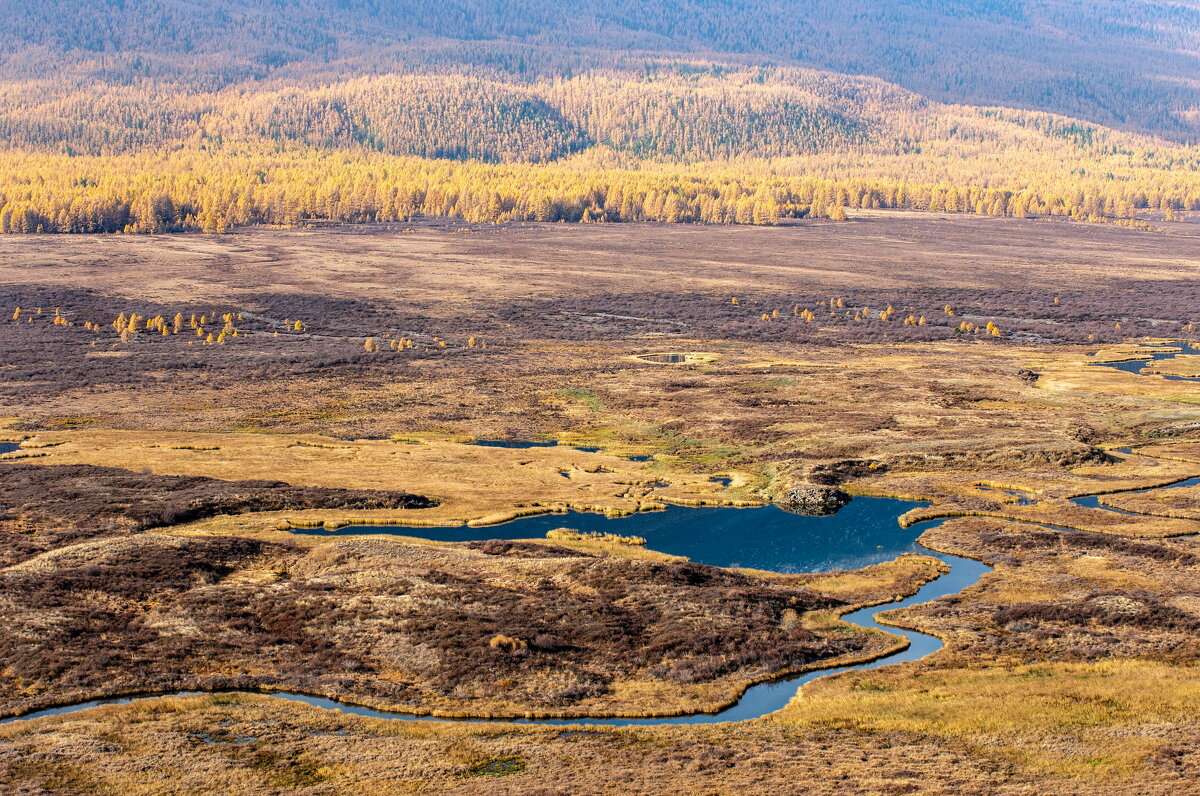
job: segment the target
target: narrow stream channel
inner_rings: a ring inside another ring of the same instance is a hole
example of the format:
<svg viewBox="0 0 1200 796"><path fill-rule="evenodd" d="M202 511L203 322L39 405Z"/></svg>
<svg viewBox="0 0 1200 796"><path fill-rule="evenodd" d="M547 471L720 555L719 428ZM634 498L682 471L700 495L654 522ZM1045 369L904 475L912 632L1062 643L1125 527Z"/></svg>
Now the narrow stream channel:
<svg viewBox="0 0 1200 796"><path fill-rule="evenodd" d="M1148 374L1141 372L1145 367L1153 362L1173 358L1180 355L1191 356L1200 355L1200 349L1188 341L1173 341L1160 346L1138 346L1142 348L1151 349L1165 347L1178 348L1180 351L1160 352L1149 350L1140 358L1114 362L1093 363L1093 367L1107 367L1142 376L1158 376L1169 381L1200 382L1200 378L1178 376L1167 374Z"/></svg>
<svg viewBox="0 0 1200 796"><path fill-rule="evenodd" d="M1132 495L1149 493L1157 490L1196 486L1200 485L1200 477L1193 477L1170 484L1146 488L1137 488L1070 498L1070 502L1083 507L1099 509L1125 516L1140 517L1161 517L1166 516L1140 512L1135 512L1121 509L1100 503L1100 498L1106 495L1128 494Z"/></svg>
<svg viewBox="0 0 1200 796"><path fill-rule="evenodd" d="M359 716L409 721L448 721L472 723L495 723L552 726L652 726L732 722L758 718L780 710L788 704L801 686L818 678L858 670L869 670L892 664L918 660L940 649L943 645L939 638L916 631L886 626L877 620L878 613L918 604L958 592L976 583L990 568L981 562L944 554L928 553L950 565L951 571L926 585L908 599L857 610L845 615L844 620L860 626L882 630L904 637L910 643L906 649L868 662L815 670L749 687L735 705L716 713L699 713L673 717L629 718L618 717L600 718L585 717L553 719L503 718L447 718L415 715L360 706L328 698L290 692L215 692L183 691L160 694L108 698L49 708L14 717L0 719L3 724L77 712L102 705L121 704L170 696L191 696L218 693L251 693Z"/></svg>
<svg viewBox="0 0 1200 796"><path fill-rule="evenodd" d="M1166 517L1162 515L1143 512L1129 511L1101 503L1100 499L1107 495L1128 494L1132 495L1149 493L1153 491L1183 487L1200 486L1200 477L1191 477L1173 483L1150 487L1137 487L1068 498L1069 502L1081 507L1096 509L1130 517ZM1001 491L1009 495L1017 497L1016 505L1036 505L1039 501L1028 493L1012 490L997 490L983 486L977 486L980 491ZM1117 452L1129 455L1132 451L1128 448L1117 448ZM1037 523L1047 527L1068 530L1059 526L1051 526L1044 523Z"/></svg>

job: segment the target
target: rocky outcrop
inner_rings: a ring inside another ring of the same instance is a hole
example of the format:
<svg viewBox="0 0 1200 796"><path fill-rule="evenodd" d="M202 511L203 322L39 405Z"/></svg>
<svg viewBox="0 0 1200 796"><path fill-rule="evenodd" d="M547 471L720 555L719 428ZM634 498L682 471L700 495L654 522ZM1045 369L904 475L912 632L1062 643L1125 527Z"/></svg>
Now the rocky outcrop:
<svg viewBox="0 0 1200 796"><path fill-rule="evenodd" d="M842 490L832 487L809 484L802 484L794 487L785 492L776 502L779 507L790 512L811 516L824 516L834 514L850 501L850 496Z"/></svg>

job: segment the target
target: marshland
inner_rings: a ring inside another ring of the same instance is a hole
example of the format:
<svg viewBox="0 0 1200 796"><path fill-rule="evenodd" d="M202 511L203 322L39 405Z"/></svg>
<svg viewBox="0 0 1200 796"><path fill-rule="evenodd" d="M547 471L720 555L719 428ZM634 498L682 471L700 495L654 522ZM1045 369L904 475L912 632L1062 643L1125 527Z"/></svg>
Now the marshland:
<svg viewBox="0 0 1200 796"><path fill-rule="evenodd" d="M737 794L836 796L1200 796L1200 35L1198 0L875 0L616 2L352 0L8 0L0 47L0 793L32 796Z"/></svg>
<svg viewBox="0 0 1200 796"><path fill-rule="evenodd" d="M772 230L634 225L632 236L601 227L441 225L294 231L255 229L219 237L0 239L2 320L0 597L10 621L0 633L0 710L5 718L122 695L138 699L0 724L0 782L63 792L160 792L166 777L182 792L386 792L390 787L502 793L582 783L590 790L765 792L800 780L833 794L846 776L863 792L1029 792L1167 792L1193 777L1200 702L1195 479L1200 476L1200 414L1192 384L1158 375L1187 370L1165 355L1144 373L1096 364L1187 352L1198 284L1177 261L1200 256L1200 241L1184 223L1159 233L1064 223L886 214ZM950 248L976 265L966 274L944 270ZM537 253L551 245L569 255L548 271ZM736 257L737 271L696 264ZM633 771L620 762L634 752L649 762ZM679 361L645 361L663 353L693 353Z"/></svg>

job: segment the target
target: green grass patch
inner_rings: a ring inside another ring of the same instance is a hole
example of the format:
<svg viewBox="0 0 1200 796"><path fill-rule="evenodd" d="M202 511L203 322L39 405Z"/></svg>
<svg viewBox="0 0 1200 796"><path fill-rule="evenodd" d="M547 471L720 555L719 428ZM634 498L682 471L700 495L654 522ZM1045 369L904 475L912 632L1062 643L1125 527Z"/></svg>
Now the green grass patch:
<svg viewBox="0 0 1200 796"><path fill-rule="evenodd" d="M90 426L100 422L99 419L86 417L65 417L52 420L52 425L58 428L78 428Z"/></svg>
<svg viewBox="0 0 1200 796"><path fill-rule="evenodd" d="M518 756L507 756L486 758L477 762L467 772L468 776L505 776L523 772L526 767L525 760Z"/></svg>
<svg viewBox="0 0 1200 796"><path fill-rule="evenodd" d="M890 690L886 684L877 681L869 680L864 680L854 684L854 689L861 691L884 692Z"/></svg>
<svg viewBox="0 0 1200 796"><path fill-rule="evenodd" d="M565 399L583 404L593 411L600 411L605 408L597 395L593 392L579 388L568 388L560 391L559 395Z"/></svg>
<svg viewBox="0 0 1200 796"><path fill-rule="evenodd" d="M316 785L326 780L326 776L322 773L320 764L314 760L301 756L292 756L282 755L266 750L260 749L255 754L250 766L264 774L268 782L276 787L290 789L296 789Z"/></svg>

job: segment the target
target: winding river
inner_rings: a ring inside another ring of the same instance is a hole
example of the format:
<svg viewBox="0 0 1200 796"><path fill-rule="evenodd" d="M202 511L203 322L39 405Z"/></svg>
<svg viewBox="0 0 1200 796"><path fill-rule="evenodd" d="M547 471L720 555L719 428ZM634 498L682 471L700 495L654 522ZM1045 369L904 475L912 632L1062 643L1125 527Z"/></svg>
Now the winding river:
<svg viewBox="0 0 1200 796"><path fill-rule="evenodd" d="M1098 501L1104 495L1098 494L1072 498L1071 502L1084 507L1094 508L1126 516L1144 517L1162 516L1140 512L1133 512L1102 504ZM1105 494L1143 494L1161 489L1197 486L1200 485L1200 477L1193 477L1170 484L1147 488L1139 488L1119 490Z"/></svg>
<svg viewBox="0 0 1200 796"><path fill-rule="evenodd" d="M834 516L810 517L787 513L773 506L753 508L676 508L612 519L592 514L549 515L519 519L501 526L437 528L351 527L336 531L306 530L302 532L317 535L389 534L422 536L447 541L466 541L499 538L544 538L547 529L561 527L644 536L653 549L717 566L741 566L787 572L811 572L856 568L892 559L904 552L922 552L940 559L950 567L950 572L928 583L904 600L858 609L843 616L844 620L863 627L884 630L877 614L956 593L974 584L990 568L981 562L925 550L915 541L923 532L945 521L938 519L901 528L897 520L903 513L923 503L885 498L856 498ZM907 648L868 662L809 671L750 686L735 704L718 712L654 718L485 719L479 718L447 719L374 709L322 697L286 692L260 692L268 696L361 716L416 721L478 721L556 726L600 725L627 726L716 723L757 718L784 708L802 685L820 677L920 659L941 648L942 642L932 635L887 626L886 630L907 640ZM211 692L183 691L99 699L35 711L16 717L0 719L1 724L75 712L106 704L121 704L164 696L185 696Z"/></svg>

